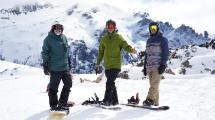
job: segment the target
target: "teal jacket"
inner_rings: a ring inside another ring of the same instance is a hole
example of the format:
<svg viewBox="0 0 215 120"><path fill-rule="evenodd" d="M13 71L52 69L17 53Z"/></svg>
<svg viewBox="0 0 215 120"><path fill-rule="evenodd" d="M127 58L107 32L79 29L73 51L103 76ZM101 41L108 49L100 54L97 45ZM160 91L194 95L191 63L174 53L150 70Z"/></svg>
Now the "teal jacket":
<svg viewBox="0 0 215 120"><path fill-rule="evenodd" d="M108 32L103 36L99 46L98 56L97 59L97 63L95 64L99 65L104 57L104 65L106 70L115 68L117 69L121 69L122 55L122 49L130 53L133 51L132 47L124 40L122 36L117 33L115 30L113 33L110 33Z"/></svg>
<svg viewBox="0 0 215 120"><path fill-rule="evenodd" d="M43 63L47 62L48 63L48 67L50 71L65 71L69 70L68 57L69 59L69 46L67 40L67 38L63 34L59 36L55 35L53 32L49 32L48 36L44 39L42 50L41 54L42 54Z"/></svg>

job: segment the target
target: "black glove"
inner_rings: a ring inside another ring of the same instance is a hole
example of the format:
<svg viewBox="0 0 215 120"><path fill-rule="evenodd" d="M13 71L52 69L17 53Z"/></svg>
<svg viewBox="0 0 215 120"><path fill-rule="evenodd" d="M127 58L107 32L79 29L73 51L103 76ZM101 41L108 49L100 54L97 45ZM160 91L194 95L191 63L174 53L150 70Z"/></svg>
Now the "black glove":
<svg viewBox="0 0 215 120"><path fill-rule="evenodd" d="M163 74L167 66L165 64L161 64L158 69L158 73L161 74Z"/></svg>
<svg viewBox="0 0 215 120"><path fill-rule="evenodd" d="M43 64L44 74L47 75L51 74L50 73L48 67L48 63L46 62L44 63Z"/></svg>
<svg viewBox="0 0 215 120"><path fill-rule="evenodd" d="M71 63L71 60L69 56L68 58L68 63L69 69L70 71L72 67Z"/></svg>
<svg viewBox="0 0 215 120"><path fill-rule="evenodd" d="M144 67L142 71L144 75L144 76L148 76L147 75L146 65L144 63Z"/></svg>

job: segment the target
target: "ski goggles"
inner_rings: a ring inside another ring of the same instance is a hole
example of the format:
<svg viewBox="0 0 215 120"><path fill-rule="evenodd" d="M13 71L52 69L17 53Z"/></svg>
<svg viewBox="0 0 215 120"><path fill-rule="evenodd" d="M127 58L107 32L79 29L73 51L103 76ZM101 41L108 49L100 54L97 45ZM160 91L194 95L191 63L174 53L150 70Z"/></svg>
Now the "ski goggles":
<svg viewBox="0 0 215 120"><path fill-rule="evenodd" d="M151 30L158 30L158 26L156 25L152 25L148 28Z"/></svg>

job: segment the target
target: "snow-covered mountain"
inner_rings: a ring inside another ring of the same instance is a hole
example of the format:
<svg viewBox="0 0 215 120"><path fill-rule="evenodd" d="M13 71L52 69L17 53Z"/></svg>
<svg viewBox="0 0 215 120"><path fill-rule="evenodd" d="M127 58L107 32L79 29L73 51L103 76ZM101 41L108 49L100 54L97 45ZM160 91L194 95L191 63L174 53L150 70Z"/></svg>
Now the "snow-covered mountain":
<svg viewBox="0 0 215 120"><path fill-rule="evenodd" d="M73 73L92 73L93 71L96 59L99 42L101 37L105 33L104 29L105 23L108 19L112 19L116 21L119 32L126 39L128 43L135 47L140 51L144 50L145 46L145 42L149 36L148 31L148 25L152 20L149 13L142 11L133 11L131 10L127 11L107 2L90 2L86 4L86 1L74 1L66 0L63 2L46 0L46 2L42 1L31 0L31 2L23 3L18 3L13 6L0 9L0 37L0 58L3 60L39 67L42 61L40 55L43 39L46 37L52 23L56 20L61 22L65 26L64 34L68 37L71 50L73 65ZM207 32L205 30L204 35L200 33L196 33L195 30L188 26L182 24L179 28L175 28L168 22L164 22L157 20L154 21L158 21L160 25L160 29L169 40L170 48L176 48L184 45L199 44L205 43L209 40ZM122 61L126 63L132 58L125 54Z"/></svg>

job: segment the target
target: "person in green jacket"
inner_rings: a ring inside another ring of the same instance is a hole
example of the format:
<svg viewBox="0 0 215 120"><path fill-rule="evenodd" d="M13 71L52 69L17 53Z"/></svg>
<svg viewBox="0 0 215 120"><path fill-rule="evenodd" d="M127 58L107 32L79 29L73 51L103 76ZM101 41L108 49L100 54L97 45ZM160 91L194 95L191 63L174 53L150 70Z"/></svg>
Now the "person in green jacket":
<svg viewBox="0 0 215 120"><path fill-rule="evenodd" d="M57 22L52 25L51 30L48 34L48 35L44 40L41 54L42 54L44 73L46 75L50 75L50 81L48 89L48 93L49 99L50 110L68 110L67 103L70 91L70 89L72 86L72 80L71 75L69 71L71 68L71 64L69 54L69 45L68 45L66 36L63 33L63 27L64 26ZM63 88L61 92L59 100L57 95L58 89L61 80L61 78L64 84Z"/></svg>
<svg viewBox="0 0 215 120"><path fill-rule="evenodd" d="M99 46L97 61L96 66L96 73L98 73L99 69L99 65L104 57L105 76L107 77L106 88L104 97L103 102L104 105L117 105L118 103L118 99L117 90L115 85L115 81L118 75L121 70L122 54L122 49L130 53L136 53L137 51L130 46L123 38L122 36L118 34L116 29L116 25L115 21L111 20L108 20L106 23L106 27L107 31L105 35L103 36Z"/></svg>

